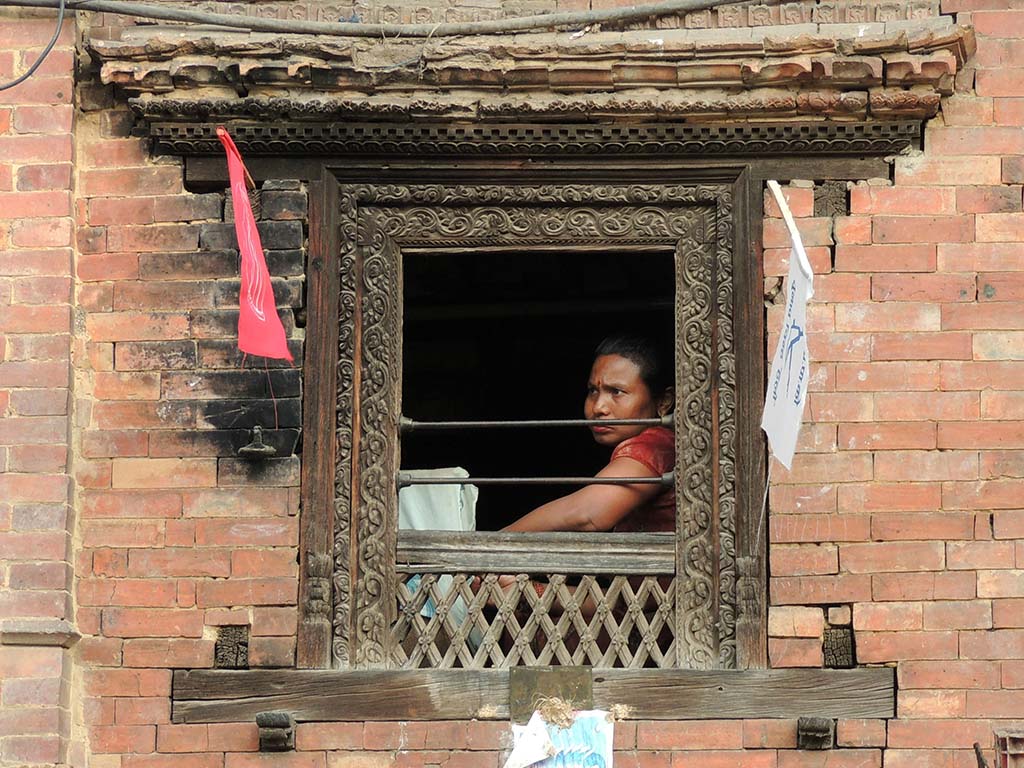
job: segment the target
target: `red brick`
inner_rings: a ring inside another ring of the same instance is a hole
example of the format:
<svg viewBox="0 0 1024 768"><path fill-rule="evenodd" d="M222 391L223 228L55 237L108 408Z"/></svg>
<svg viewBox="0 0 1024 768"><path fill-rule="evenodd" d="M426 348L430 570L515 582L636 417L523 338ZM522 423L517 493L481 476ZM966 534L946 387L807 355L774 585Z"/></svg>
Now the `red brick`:
<svg viewBox="0 0 1024 768"><path fill-rule="evenodd" d="M775 638L771 636L768 641L769 664L771 668L808 667L815 667L820 668L823 664L823 653L820 639Z"/></svg>
<svg viewBox="0 0 1024 768"><path fill-rule="evenodd" d="M930 391L938 388L939 376L939 366L937 362L931 361L923 362L912 361L906 362L842 363L836 364L836 388L840 390L878 392L885 392L897 390L915 390Z"/></svg>
<svg viewBox="0 0 1024 768"><path fill-rule="evenodd" d="M857 632L857 660L862 663L879 663L909 660L944 659L956 659L958 655L958 637L955 631L903 631L899 632Z"/></svg>
<svg viewBox="0 0 1024 768"><path fill-rule="evenodd" d="M155 745L155 727L146 725L136 726L121 725L117 726L94 726L89 729L89 743L91 750L95 753L150 753L154 751Z"/></svg>
<svg viewBox="0 0 1024 768"><path fill-rule="evenodd" d="M840 567L842 571L852 573L904 572L915 571L943 570L945 560L944 545L940 542L879 542L847 544L841 545L839 549Z"/></svg>
<svg viewBox="0 0 1024 768"><path fill-rule="evenodd" d="M973 339L969 333L951 332L924 333L884 333L872 335L871 356L874 360L970 360L974 352Z"/></svg>
<svg viewBox="0 0 1024 768"><path fill-rule="evenodd" d="M295 552L291 548L267 550L239 550L232 552L232 577L276 577L290 577L294 579L297 574L297 566Z"/></svg>
<svg viewBox="0 0 1024 768"><path fill-rule="evenodd" d="M71 163L57 163L59 164L25 165L18 168L17 177L17 190L22 191L45 191L66 190L71 187L71 172L73 167Z"/></svg>
<svg viewBox="0 0 1024 768"><path fill-rule="evenodd" d="M1001 664L1002 670L1002 674L1001 683L1003 688L1011 689L1024 688L1024 662L1020 661L1006 661ZM993 685L987 687L994 688L997 686Z"/></svg>
<svg viewBox="0 0 1024 768"><path fill-rule="evenodd" d="M851 212L855 214L884 214L897 215L950 214L955 213L955 196L953 187L913 187L909 186L885 187L857 183L851 191L850 200Z"/></svg>
<svg viewBox="0 0 1024 768"><path fill-rule="evenodd" d="M1024 659L1024 629L999 629L982 631L965 631L961 633L961 657L967 659L1004 660L1015 659Z"/></svg>
<svg viewBox="0 0 1024 768"><path fill-rule="evenodd" d="M872 538L884 541L909 540L949 540L974 538L974 515L970 513L948 513L930 512L926 514L919 513L893 513L872 515Z"/></svg>
<svg viewBox="0 0 1024 768"><path fill-rule="evenodd" d="M259 744L257 727L255 723L219 723L209 725L209 746L211 750L220 751L242 752L247 751L254 752L258 750Z"/></svg>
<svg viewBox="0 0 1024 768"><path fill-rule="evenodd" d="M976 75L976 91L979 96L1004 97L1013 97L1021 95L1020 83L1024 74L1024 70L1018 68L1004 67L1006 68L979 70Z"/></svg>
<svg viewBox="0 0 1024 768"><path fill-rule="evenodd" d="M225 757L222 753L181 755L172 753L165 755L158 754L146 755L125 755L122 759L122 768L223 768ZM230 724L239 730L245 729L246 725L239 723ZM322 764L317 768L323 768Z"/></svg>
<svg viewBox="0 0 1024 768"><path fill-rule="evenodd" d="M113 487L118 488L182 488L212 486L216 485L216 461L212 459L166 459L144 458L113 458Z"/></svg>
<svg viewBox="0 0 1024 768"><path fill-rule="evenodd" d="M924 629L929 630L962 629L984 629L991 628L993 624L992 603L986 600L976 601L940 601L924 604Z"/></svg>
<svg viewBox="0 0 1024 768"><path fill-rule="evenodd" d="M1008 361L979 361L957 362L951 361L940 363L940 388L946 390L1016 389L1014 382L1020 381L1024 374L1024 362ZM940 417L944 420L962 420L979 417L980 411L980 400L979 410L970 416L952 417Z"/></svg>
<svg viewBox="0 0 1024 768"><path fill-rule="evenodd" d="M248 657L251 667L295 667L295 655L296 639L292 637L250 637Z"/></svg>
<svg viewBox="0 0 1024 768"><path fill-rule="evenodd" d="M828 246L833 244L831 218L802 218L797 224L805 247ZM789 248L790 244L789 234L785 224L781 219L764 219L763 244L765 248Z"/></svg>
<svg viewBox="0 0 1024 768"><path fill-rule="evenodd" d="M128 571L132 576L213 577L226 577L230 575L230 551L198 551L189 549L169 548L160 550L132 550L129 554Z"/></svg>
<svg viewBox="0 0 1024 768"><path fill-rule="evenodd" d="M11 227L11 243L20 247L41 247L45 248L71 246L72 228L71 220L67 218L34 218L18 220Z"/></svg>
<svg viewBox="0 0 1024 768"><path fill-rule="evenodd" d="M94 139L84 146L84 164L88 167L99 168L103 167L136 166L143 164L147 158L147 152L142 140L136 138L108 139L100 140Z"/></svg>
<svg viewBox="0 0 1024 768"><path fill-rule="evenodd" d="M977 573L979 597L993 597L997 598L1014 597L1024 597L1024 570L982 570Z"/></svg>
<svg viewBox="0 0 1024 768"><path fill-rule="evenodd" d="M70 312L68 306L34 306L22 305L15 307L8 307L0 319L0 333L57 333L70 331Z"/></svg>
<svg viewBox="0 0 1024 768"><path fill-rule="evenodd" d="M974 216L875 216L872 220L872 240L877 243L915 243L968 242L974 240L975 228Z"/></svg>
<svg viewBox="0 0 1024 768"><path fill-rule="evenodd" d="M947 302L971 301L975 299L975 282L972 275L926 274L910 274L890 273L877 275L871 277L871 298L876 301L924 301Z"/></svg>
<svg viewBox="0 0 1024 768"><path fill-rule="evenodd" d="M127 579L80 579L77 584L77 596L80 605L155 607L174 607L176 600L176 590L173 582L144 579L135 580Z"/></svg>
<svg viewBox="0 0 1024 768"><path fill-rule="evenodd" d="M963 187L957 188L957 210L962 213L983 213L1020 212L1022 208L1022 191L1020 185L1013 186Z"/></svg>
<svg viewBox="0 0 1024 768"><path fill-rule="evenodd" d="M976 580L973 573L963 572L926 572L924 573L889 573L877 574L871 577L871 591L874 601L953 599L965 599L974 598L976 594Z"/></svg>
<svg viewBox="0 0 1024 768"><path fill-rule="evenodd" d="M966 692L966 716L971 718L980 717L1011 719L1019 719L1021 712L1024 712L1024 691L972 691Z"/></svg>
<svg viewBox="0 0 1024 768"><path fill-rule="evenodd" d="M357 723L334 722L335 723L302 723L296 726L296 749L300 751L358 749L363 746L363 723Z"/></svg>
<svg viewBox="0 0 1024 768"><path fill-rule="evenodd" d="M117 699L112 702L115 708L115 721L120 725L153 725L170 722L170 703L168 699L160 697L135 697Z"/></svg>
<svg viewBox="0 0 1024 768"><path fill-rule="evenodd" d="M836 745L840 747L884 747L886 740L886 724L885 720L867 719L839 719L836 726Z"/></svg>
<svg viewBox="0 0 1024 768"><path fill-rule="evenodd" d="M791 250L787 242L786 247L772 248L765 248L763 252L763 272L766 277L772 277L788 275ZM832 252L830 247L824 246L806 248L806 254L815 274L815 295L818 296L818 279L832 270Z"/></svg>
<svg viewBox="0 0 1024 768"><path fill-rule="evenodd" d="M743 741L741 724L737 721L721 720L708 720L704 721L640 721L637 728L637 747L646 750L705 750L742 749Z"/></svg>
<svg viewBox="0 0 1024 768"><path fill-rule="evenodd" d="M224 519L210 520L199 520L196 524L196 542L201 546L293 546L297 544L297 521L293 518L283 520L279 519L271 520Z"/></svg>
<svg viewBox="0 0 1024 768"><path fill-rule="evenodd" d="M872 397L867 394L844 392L816 392L812 391L810 395L807 409L810 423L833 422L866 422L872 420L873 404Z"/></svg>
<svg viewBox="0 0 1024 768"><path fill-rule="evenodd" d="M960 185L993 185L1001 183L1001 176L999 158L994 156L944 157L933 155L916 155L896 158L895 167L895 179L897 187L908 185L933 185L948 186L953 179ZM995 94L986 94L979 91L979 95L986 96Z"/></svg>
<svg viewBox="0 0 1024 768"><path fill-rule="evenodd" d="M196 410L194 404L181 402L121 401L119 402L97 402L92 405L93 420L96 426L102 429L128 430L154 428L194 427ZM152 464L155 469L160 464Z"/></svg>
<svg viewBox="0 0 1024 768"><path fill-rule="evenodd" d="M155 195L179 193L182 189L182 171L180 167L168 166L88 170L81 171L79 175L79 193L87 197L116 196L124 194L125 190L130 190L137 195Z"/></svg>
<svg viewBox="0 0 1024 768"><path fill-rule="evenodd" d="M188 338L189 332L189 319L185 314L167 313L115 312L111 313L91 314L86 317L86 330L92 341L151 340Z"/></svg>
<svg viewBox="0 0 1024 768"><path fill-rule="evenodd" d="M141 669L137 670L121 669L84 670L86 693L97 696L154 697L168 697L170 693L171 675L170 670L160 669Z"/></svg>
<svg viewBox="0 0 1024 768"><path fill-rule="evenodd" d="M982 478L1017 477L1024 477L1024 451L984 451L980 453L981 463L981 469L980 473ZM1024 419L1024 409L1021 414L1018 418ZM999 393L982 393L986 394L1001 394Z"/></svg>
<svg viewBox="0 0 1024 768"><path fill-rule="evenodd" d="M34 764L38 763L49 764L56 764L60 762L61 746L61 737L54 735L34 735L28 736L12 735L4 739L0 756L6 764L11 765Z"/></svg>
<svg viewBox="0 0 1024 768"><path fill-rule="evenodd" d="M772 578L770 585L772 605L784 605L795 604L800 605L844 603L849 602L866 602L871 600L871 577L865 574L841 574L825 576L810 576L786 578Z"/></svg>
<svg viewBox="0 0 1024 768"><path fill-rule="evenodd" d="M208 727L204 724L162 724L157 727L157 750L162 753L179 753L202 752L208 750Z"/></svg>
<svg viewBox="0 0 1024 768"><path fill-rule="evenodd" d="M993 99L987 98L981 98L970 95L959 93L943 100L942 110L944 121L947 126L958 125L991 125L994 121ZM982 49L995 41L989 40L980 41L976 57L980 65L988 66L982 62ZM942 13L948 12L944 4Z"/></svg>
<svg viewBox="0 0 1024 768"><path fill-rule="evenodd" d="M849 273L827 274L816 273L814 280L814 297L816 301L832 303L845 302L861 302L870 300L870 283L871 279L869 275Z"/></svg>
<svg viewBox="0 0 1024 768"><path fill-rule="evenodd" d="M905 245L841 245L836 248L835 271L840 272L862 272L866 273L885 272L930 272L936 269L936 246L925 243L914 243Z"/></svg>
<svg viewBox="0 0 1024 768"><path fill-rule="evenodd" d="M793 543L808 542L813 543L839 541L864 541L870 537L870 527L869 518L865 515L825 515L793 514L782 516L773 516L770 521L771 541L775 543Z"/></svg>
<svg viewBox="0 0 1024 768"><path fill-rule="evenodd" d="M273 578L253 579L234 578L227 581L212 581L199 583L197 591L197 603L199 607L243 605L285 605L294 603L297 595L297 581L293 578Z"/></svg>
<svg viewBox="0 0 1024 768"><path fill-rule="evenodd" d="M712 752L688 751L672 752L671 757L671 768L776 768L777 764L776 752L772 750L749 750L747 751L724 751ZM653 752L648 753L638 752L637 755L651 755L651 762L640 762L637 768L660 768L659 753ZM598 0L592 0L595 4Z"/></svg>
<svg viewBox="0 0 1024 768"><path fill-rule="evenodd" d="M1024 329L1024 315L1019 310L1017 303L1008 303L976 304L948 304L942 306L942 326L944 330L976 330L1001 329L1020 330Z"/></svg>
<svg viewBox="0 0 1024 768"><path fill-rule="evenodd" d="M869 304L846 304L836 306L836 331L850 331L854 332L875 331L889 332L905 330L910 331L921 331L938 330L940 326L940 309L934 304L913 303Z"/></svg>
<svg viewBox="0 0 1024 768"><path fill-rule="evenodd" d="M107 636L128 638L137 637L201 637L203 628L203 616L193 610L176 610L125 608L105 608L102 612L103 631Z"/></svg>
<svg viewBox="0 0 1024 768"><path fill-rule="evenodd" d="M989 332L975 333L973 337L973 356L975 360L1024 360L1024 331L1001 331L999 332Z"/></svg>
<svg viewBox="0 0 1024 768"><path fill-rule="evenodd" d="M203 639L169 638L163 639L139 638L124 640L123 653L123 666L128 667L203 668L213 667L214 641Z"/></svg>
<svg viewBox="0 0 1024 768"><path fill-rule="evenodd" d="M770 552L771 572L776 576L820 575L838 572L838 564L837 551L834 546L812 546L784 547L776 546L772 547Z"/></svg>
<svg viewBox="0 0 1024 768"><path fill-rule="evenodd" d="M993 448L997 449L1024 448L1024 423L1012 422L986 422L984 423L946 423L938 425L938 445L939 449L962 448Z"/></svg>
<svg viewBox="0 0 1024 768"><path fill-rule="evenodd" d="M770 489L770 508L773 514L782 514L795 513L816 514L836 512L836 485L816 485L812 484L806 486L784 485L772 485Z"/></svg>
<svg viewBox="0 0 1024 768"><path fill-rule="evenodd" d="M852 750L832 749L833 750L813 752L800 750L788 751L779 751L778 756L778 768L882 768L882 754L880 750L874 749L856 749Z"/></svg>
<svg viewBox="0 0 1024 768"><path fill-rule="evenodd" d="M851 216L849 217L837 217L834 224L835 242L840 245L853 244L866 244L871 242L871 232L872 228L870 216Z"/></svg>
<svg viewBox="0 0 1024 768"><path fill-rule="evenodd" d="M1024 272L987 272L977 275L978 301L985 302L1013 302L1018 303L1024 300Z"/></svg>
<svg viewBox="0 0 1024 768"><path fill-rule="evenodd" d="M181 498L179 493L171 491L132 491L128 492L116 491L105 491L101 492L89 492L82 495L81 511L84 518L166 518L179 517L181 510Z"/></svg>
<svg viewBox="0 0 1024 768"><path fill-rule="evenodd" d="M80 280L87 281L125 280L137 278L139 271L139 259L137 253L104 253L86 254L80 255L76 265L76 273Z"/></svg>
<svg viewBox="0 0 1024 768"><path fill-rule="evenodd" d="M977 482L949 482L943 484L943 507L949 509L1016 509L1020 507L1020 499L1024 497L1024 479L1007 479L1005 480L989 480Z"/></svg>
<svg viewBox="0 0 1024 768"><path fill-rule="evenodd" d="M930 511L938 509L941 503L941 485L937 483L884 483L877 482L868 484L844 484L839 487L837 509L841 512L893 512L900 511L913 512Z"/></svg>
<svg viewBox="0 0 1024 768"><path fill-rule="evenodd" d="M162 521L148 521L138 520L130 522L123 522L119 520L84 520L81 525L82 543L84 547L162 547L164 529Z"/></svg>
<svg viewBox="0 0 1024 768"><path fill-rule="evenodd" d="M195 250L198 244L198 227L190 224L155 224L127 225L110 225L107 229L107 242L109 250L116 251L150 252L155 251L182 251Z"/></svg>
<svg viewBox="0 0 1024 768"><path fill-rule="evenodd" d="M186 517L280 517L292 514L296 511L290 503L288 490L283 488L235 489L216 489L187 491L183 492L183 512Z"/></svg>
<svg viewBox="0 0 1024 768"><path fill-rule="evenodd" d="M962 689L975 688L984 689L997 687L999 682L999 664L981 661L951 660L942 661L906 661L898 666L898 683L900 689Z"/></svg>
<svg viewBox="0 0 1024 768"><path fill-rule="evenodd" d="M880 462L875 469L875 478L879 480L899 481L966 480L977 478L979 469L977 453L968 451L902 451L892 453L885 462Z"/></svg>
<svg viewBox="0 0 1024 768"><path fill-rule="evenodd" d="M906 719L962 717L966 710L966 695L964 691L926 690L909 690L897 692L897 712L899 717Z"/></svg>
<svg viewBox="0 0 1024 768"><path fill-rule="evenodd" d="M993 121L1000 125L1019 126L1024 125L1024 99L1008 97L993 99ZM1018 173L1008 177L1006 171L1008 162L1019 162L1020 158L1008 157L1003 160L1004 173L1003 178L1004 182L1020 181L1022 176ZM998 42L1008 45L1019 45L1019 41L997 41L987 40L989 44Z"/></svg>
<svg viewBox="0 0 1024 768"><path fill-rule="evenodd" d="M772 720L746 720L742 721L744 747L748 749L765 749L769 748L792 749L796 747L797 739L797 724L795 720Z"/></svg>
<svg viewBox="0 0 1024 768"><path fill-rule="evenodd" d="M929 422L897 422L893 423L857 424L840 424L838 442L841 450L880 450L927 449L936 447L935 425Z"/></svg>
<svg viewBox="0 0 1024 768"><path fill-rule="evenodd" d="M1024 237L1024 213L1002 213L980 214L976 215L977 241L982 242L1020 242ZM1019 128L1014 130L1019 132Z"/></svg>
<svg viewBox="0 0 1024 768"><path fill-rule="evenodd" d="M813 217L814 199L814 191L812 187L804 187L782 186L783 197L793 216L797 218ZM773 193L767 189L764 194L764 215L769 218L781 218L781 213Z"/></svg>
<svg viewBox="0 0 1024 768"><path fill-rule="evenodd" d="M251 630L252 636L290 636L295 634L298 614L296 607L257 607L253 609L253 616Z"/></svg>

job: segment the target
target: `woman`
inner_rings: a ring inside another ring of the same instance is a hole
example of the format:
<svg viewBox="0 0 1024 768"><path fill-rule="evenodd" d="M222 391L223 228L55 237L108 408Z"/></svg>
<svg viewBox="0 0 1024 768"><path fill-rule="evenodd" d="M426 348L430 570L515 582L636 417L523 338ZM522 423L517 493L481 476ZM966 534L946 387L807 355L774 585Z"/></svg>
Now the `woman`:
<svg viewBox="0 0 1024 768"><path fill-rule="evenodd" d="M635 336L612 336L598 344L588 382L584 410L585 418L599 422L604 419L649 419L667 415L674 407L673 369L651 340ZM619 532L670 531L675 530L675 494L672 488L654 484L629 484L625 485L591 485L540 506L504 529L508 531L615 531ZM665 427L598 425L590 426L595 442L612 449L611 459L596 477L659 477L674 468L675 456L673 432Z"/></svg>

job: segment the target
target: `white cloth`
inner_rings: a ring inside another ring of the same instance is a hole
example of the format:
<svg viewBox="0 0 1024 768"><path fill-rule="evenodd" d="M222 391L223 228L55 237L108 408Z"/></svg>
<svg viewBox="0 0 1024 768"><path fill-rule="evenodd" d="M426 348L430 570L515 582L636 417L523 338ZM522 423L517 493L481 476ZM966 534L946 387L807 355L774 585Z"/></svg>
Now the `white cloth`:
<svg viewBox="0 0 1024 768"><path fill-rule="evenodd" d="M401 488L399 492L399 528L407 530L475 531L476 518L475 507L478 496L478 488L471 484L446 484L442 485L412 485ZM463 467L409 470L404 473L411 477L453 477L466 478L470 475ZM449 614L454 625L459 628L467 618L468 610L463 599L459 597L451 605ZM451 574L440 575L437 582L438 590L443 596L451 590L454 580ZM426 618L433 618L437 611L433 600L428 598L419 613ZM474 650L480 645L481 633L474 627L467 638L469 647ZM420 576L416 575L407 584L415 592L419 589Z"/></svg>
<svg viewBox="0 0 1024 768"><path fill-rule="evenodd" d="M813 271L807 258L798 229L777 182L771 179L768 184L780 208L792 241L784 318L779 340L772 362L761 424L776 459L789 470L791 466L805 406L809 377L809 358L806 328L806 303L813 295Z"/></svg>
<svg viewBox="0 0 1024 768"><path fill-rule="evenodd" d="M473 484L452 484L448 485L412 485L401 488L399 494L399 528L407 530L433 530L474 531L476 523L475 507L479 491ZM404 474L414 478L447 477L468 478L469 474L463 467L450 468L407 470Z"/></svg>

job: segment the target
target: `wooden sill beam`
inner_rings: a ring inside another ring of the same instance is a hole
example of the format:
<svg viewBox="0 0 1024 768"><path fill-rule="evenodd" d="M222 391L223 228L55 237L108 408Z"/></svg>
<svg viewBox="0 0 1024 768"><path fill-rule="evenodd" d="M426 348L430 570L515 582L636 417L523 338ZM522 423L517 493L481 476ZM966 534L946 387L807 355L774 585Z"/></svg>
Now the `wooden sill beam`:
<svg viewBox="0 0 1024 768"><path fill-rule="evenodd" d="M507 720L509 716L509 674L507 670L416 670L370 671L290 670L180 670L173 673L172 720L176 723L203 723L253 721L257 713L272 710L289 711L297 722L324 721L445 720ZM895 669L882 667L845 670L797 669L730 671L592 669L594 707L626 706L629 719L718 719L823 717L834 718L889 718L895 716Z"/></svg>

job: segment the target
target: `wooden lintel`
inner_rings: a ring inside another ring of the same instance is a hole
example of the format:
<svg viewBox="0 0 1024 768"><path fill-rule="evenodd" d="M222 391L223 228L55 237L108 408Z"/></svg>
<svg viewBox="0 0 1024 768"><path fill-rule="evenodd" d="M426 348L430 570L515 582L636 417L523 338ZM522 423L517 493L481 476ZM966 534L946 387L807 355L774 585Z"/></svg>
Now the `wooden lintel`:
<svg viewBox="0 0 1024 768"><path fill-rule="evenodd" d="M290 712L297 722L326 721L445 720L471 719L502 720L509 719L509 672L505 670L416 670L378 671L268 670L200 670L174 672L172 719L174 723L202 723L251 721L259 711L282 710ZM895 676L892 668L866 668L849 670L798 669L729 671L592 669L594 706L602 709L621 704L629 719L714 719L826 717L835 718L889 718L895 715Z"/></svg>

